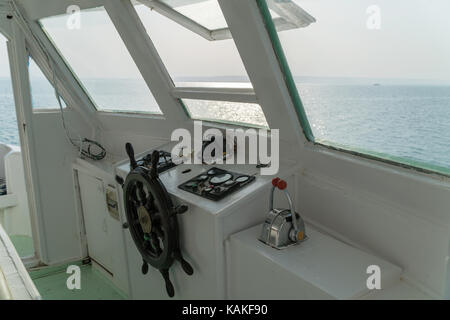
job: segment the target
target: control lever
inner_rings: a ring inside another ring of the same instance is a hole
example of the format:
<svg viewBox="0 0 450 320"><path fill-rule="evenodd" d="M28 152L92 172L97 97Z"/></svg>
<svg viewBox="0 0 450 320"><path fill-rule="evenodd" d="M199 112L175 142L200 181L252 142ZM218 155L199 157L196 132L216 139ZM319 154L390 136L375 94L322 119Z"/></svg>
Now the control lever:
<svg viewBox="0 0 450 320"><path fill-rule="evenodd" d="M263 225L259 240L268 245L277 249L283 249L302 242L307 239L304 220L301 217L295 210L294 205L287 190L287 182L276 177L272 182L273 187L270 196L270 210ZM274 209L274 191L278 189L284 192L286 199L289 205L289 209Z"/></svg>
<svg viewBox="0 0 450 320"><path fill-rule="evenodd" d="M279 179L281 178L276 178L272 180L273 187L273 191L276 187L277 188L282 191L284 191L286 198L288 201L292 217L292 220L293 228L289 234L289 238L294 242L298 242L298 235L300 231L300 227L299 226L301 223L295 211L294 206L289 194L286 189L287 189L287 185L286 181ZM274 194L272 190L270 201L270 205L272 212L273 210Z"/></svg>
<svg viewBox="0 0 450 320"><path fill-rule="evenodd" d="M135 157L134 149L131 143L126 143L126 151L128 156L130 160L130 165L131 169L135 169L137 167L137 163Z"/></svg>

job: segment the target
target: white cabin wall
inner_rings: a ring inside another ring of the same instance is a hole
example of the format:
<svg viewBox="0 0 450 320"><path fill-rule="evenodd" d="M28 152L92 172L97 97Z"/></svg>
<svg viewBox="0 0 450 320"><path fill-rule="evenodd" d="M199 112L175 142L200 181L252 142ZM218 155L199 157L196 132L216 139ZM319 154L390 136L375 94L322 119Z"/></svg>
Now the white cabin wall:
<svg viewBox="0 0 450 320"><path fill-rule="evenodd" d="M305 219L319 225L336 236L358 246L403 268L405 278L438 297L442 297L445 292L449 241L450 214L449 179L435 175L420 173L410 169L406 169L315 146L304 150L302 158L303 169L297 176L297 205Z"/></svg>
<svg viewBox="0 0 450 320"><path fill-rule="evenodd" d="M136 154L146 151L170 141L170 137L173 130L181 126L161 117L157 118L150 116L120 114L101 112L98 115L98 119L101 123L105 131L101 133L105 148L118 159L123 159L127 157L125 150L125 145L128 141L133 144ZM188 124L182 126L180 127L188 127Z"/></svg>
<svg viewBox="0 0 450 320"><path fill-rule="evenodd" d="M77 150L68 141L61 120L60 112L45 112L33 113L33 131L35 147L35 158L31 160L36 162L38 183L41 207L40 213L44 229L41 234L46 238L40 239L41 245L46 247L47 257L45 263L52 264L80 258L82 253L78 215L76 210L72 172L72 166L78 155ZM65 114L66 122L72 133L72 137L76 138L78 133L89 137L90 127L85 124L77 112L67 110Z"/></svg>
<svg viewBox="0 0 450 320"><path fill-rule="evenodd" d="M5 177L5 161L4 157L11 151L11 147L10 146L1 144L0 147L0 177L6 178Z"/></svg>
<svg viewBox="0 0 450 320"><path fill-rule="evenodd" d="M11 151L4 156L4 167L6 172L1 177L6 177L8 194L17 197L17 205L9 208L5 208L3 214L3 222L1 222L6 232L10 235L22 235L32 237L30 214L24 171L22 154L19 147L11 147Z"/></svg>

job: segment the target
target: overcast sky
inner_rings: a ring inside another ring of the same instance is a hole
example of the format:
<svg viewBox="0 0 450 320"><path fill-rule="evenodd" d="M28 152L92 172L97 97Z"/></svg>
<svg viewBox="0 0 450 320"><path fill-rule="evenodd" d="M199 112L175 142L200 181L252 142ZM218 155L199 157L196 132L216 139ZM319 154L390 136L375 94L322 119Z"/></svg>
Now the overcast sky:
<svg viewBox="0 0 450 320"><path fill-rule="evenodd" d="M298 76L392 78L441 80L450 81L450 42L447 37L450 32L450 0L294 0L318 20L307 28L282 32L280 36L293 73ZM101 12L92 12L81 15L81 30L68 30L66 26L67 16L44 21L45 26L80 78L133 78L140 77L137 69L119 38L106 14ZM175 78L181 76L245 76L245 71L232 41L209 42L156 13L141 6L138 11L147 29L171 75ZM366 12L367 8L375 3L381 9L381 30L369 30L366 25L369 16ZM9 76L9 72L4 38L0 38L0 77ZM207 10L198 10L197 14L206 14Z"/></svg>

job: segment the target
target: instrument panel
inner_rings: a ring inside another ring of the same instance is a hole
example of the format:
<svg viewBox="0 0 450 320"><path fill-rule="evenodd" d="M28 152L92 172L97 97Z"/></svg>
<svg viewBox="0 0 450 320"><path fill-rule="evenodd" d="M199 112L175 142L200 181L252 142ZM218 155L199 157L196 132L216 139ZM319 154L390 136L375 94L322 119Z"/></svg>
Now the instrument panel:
<svg viewBox="0 0 450 320"><path fill-rule="evenodd" d="M246 186L255 180L255 176L252 176L229 171L213 167L207 171L180 185L179 188L183 190L213 201L218 201L224 198L228 195Z"/></svg>

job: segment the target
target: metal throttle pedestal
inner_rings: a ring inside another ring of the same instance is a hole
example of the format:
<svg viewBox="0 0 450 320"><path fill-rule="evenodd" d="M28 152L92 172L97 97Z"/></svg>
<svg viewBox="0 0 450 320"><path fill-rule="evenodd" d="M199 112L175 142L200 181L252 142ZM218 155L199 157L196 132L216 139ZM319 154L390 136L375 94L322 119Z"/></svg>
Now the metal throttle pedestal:
<svg viewBox="0 0 450 320"><path fill-rule="evenodd" d="M307 239L304 222L300 215L295 211L293 203L287 189L287 182L276 177L272 182L273 185L270 197L270 211L263 225L261 235L259 240L268 245L277 249L283 249L293 245L299 244ZM277 188L282 191L283 191L289 204L289 209L274 209L274 193Z"/></svg>

